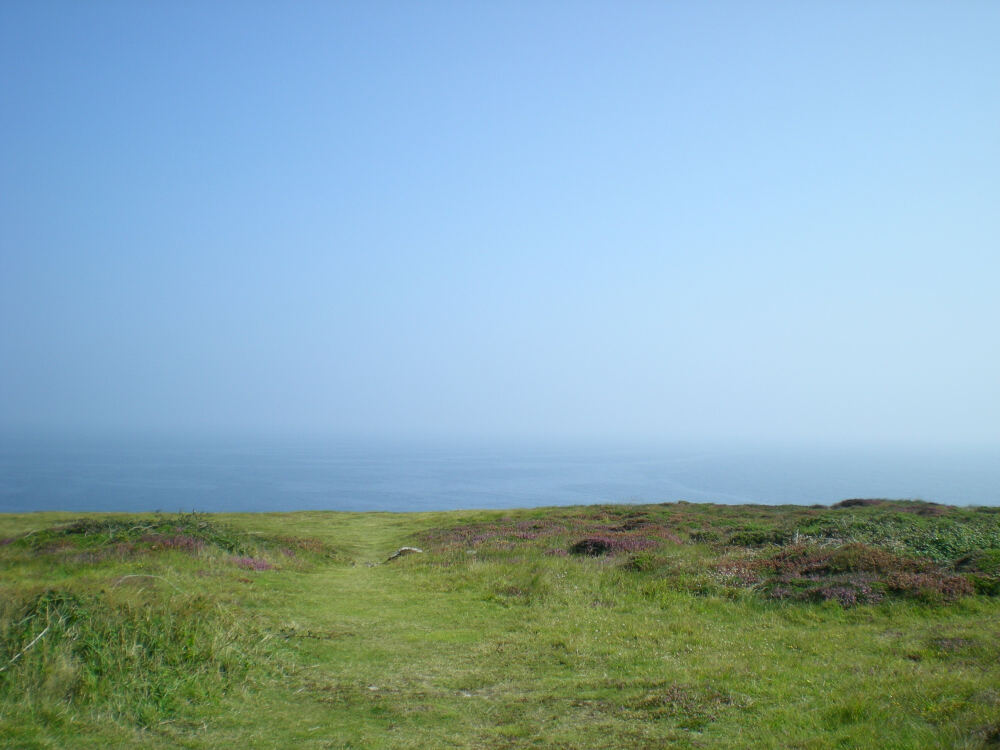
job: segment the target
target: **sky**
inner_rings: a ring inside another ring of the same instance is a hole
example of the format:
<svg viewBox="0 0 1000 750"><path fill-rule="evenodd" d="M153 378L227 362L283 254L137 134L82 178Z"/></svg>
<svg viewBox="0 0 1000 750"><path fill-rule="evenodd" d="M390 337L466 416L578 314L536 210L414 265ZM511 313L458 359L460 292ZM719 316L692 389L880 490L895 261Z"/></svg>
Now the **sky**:
<svg viewBox="0 0 1000 750"><path fill-rule="evenodd" d="M0 3L0 431L9 434L242 434L434 437L579 437L817 441L932 441L1000 445L1000 4L993 2L271 2L37 2Z"/></svg>

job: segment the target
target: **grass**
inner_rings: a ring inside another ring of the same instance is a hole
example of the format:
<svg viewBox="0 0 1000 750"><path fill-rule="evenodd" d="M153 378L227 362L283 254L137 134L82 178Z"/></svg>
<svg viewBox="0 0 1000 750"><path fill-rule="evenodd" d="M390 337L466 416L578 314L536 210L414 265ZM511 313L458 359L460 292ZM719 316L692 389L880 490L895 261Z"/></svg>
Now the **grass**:
<svg viewBox="0 0 1000 750"><path fill-rule="evenodd" d="M174 516L31 514L0 516L0 746L81 747L528 748L679 748L1000 747L1000 511L866 499L828 508L675 504L413 514L320 513ZM425 550L385 563L404 544Z"/></svg>

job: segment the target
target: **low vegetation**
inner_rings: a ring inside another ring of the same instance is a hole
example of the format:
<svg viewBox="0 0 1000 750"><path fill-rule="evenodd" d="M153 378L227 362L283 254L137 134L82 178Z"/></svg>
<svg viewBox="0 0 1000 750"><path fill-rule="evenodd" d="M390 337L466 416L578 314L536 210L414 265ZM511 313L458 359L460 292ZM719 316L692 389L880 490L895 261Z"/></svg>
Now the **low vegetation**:
<svg viewBox="0 0 1000 750"><path fill-rule="evenodd" d="M16 747L312 747L316 748L531 747L1000 747L1000 510L859 498L828 507L670 504L417 514L105 515L27 514L0 518L0 745ZM403 544L424 550L385 562Z"/></svg>

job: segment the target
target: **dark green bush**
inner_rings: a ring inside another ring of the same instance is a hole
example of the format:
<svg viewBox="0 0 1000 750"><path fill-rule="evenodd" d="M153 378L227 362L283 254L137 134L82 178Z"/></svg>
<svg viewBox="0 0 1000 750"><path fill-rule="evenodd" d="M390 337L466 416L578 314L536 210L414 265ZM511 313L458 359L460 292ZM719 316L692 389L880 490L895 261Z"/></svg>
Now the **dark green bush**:
<svg viewBox="0 0 1000 750"><path fill-rule="evenodd" d="M956 560L955 565L956 570L977 573L982 573L994 575L1000 575L1000 549L981 549L967 554Z"/></svg>
<svg viewBox="0 0 1000 750"><path fill-rule="evenodd" d="M775 544L785 544L791 537L791 533L781 529L760 529L747 528L737 531L730 535L727 544L731 546L754 547L760 547Z"/></svg>

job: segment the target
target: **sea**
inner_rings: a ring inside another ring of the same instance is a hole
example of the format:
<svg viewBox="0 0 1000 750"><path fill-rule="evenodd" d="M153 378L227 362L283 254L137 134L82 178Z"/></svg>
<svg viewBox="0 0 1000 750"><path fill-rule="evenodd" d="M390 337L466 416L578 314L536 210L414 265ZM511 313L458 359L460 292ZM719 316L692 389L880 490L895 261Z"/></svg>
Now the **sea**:
<svg viewBox="0 0 1000 750"><path fill-rule="evenodd" d="M612 503L708 502L730 504L828 504L853 497L916 499L959 505L1000 505L1000 450L987 448L815 445L692 442L506 441L433 441L354 439L216 439L36 439L0 439L0 512L42 511L283 512L305 510L405 512Z"/></svg>

